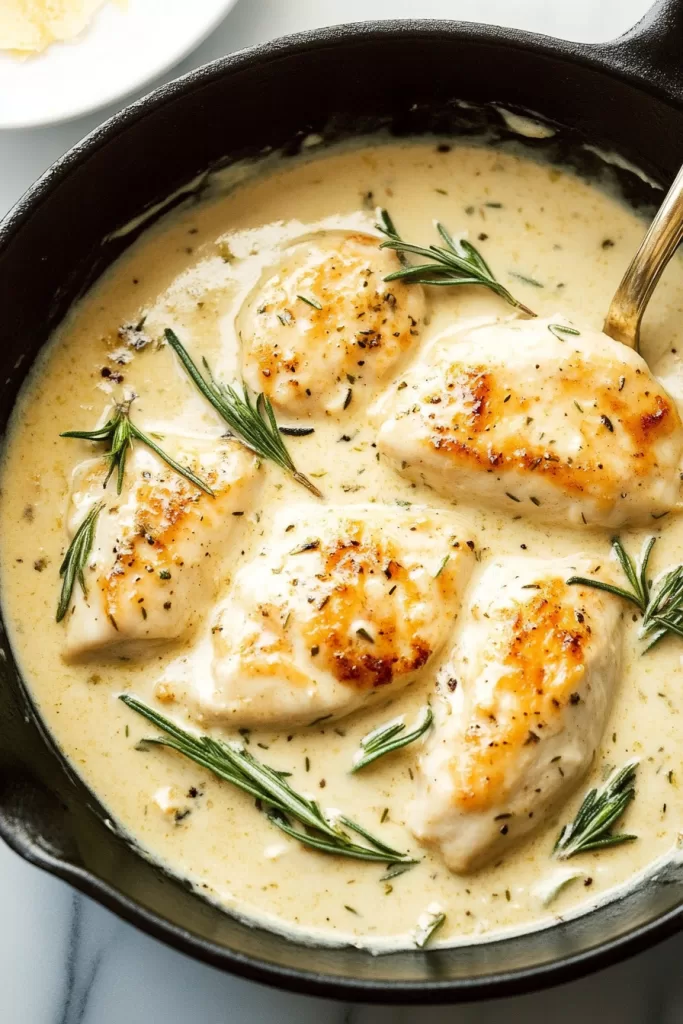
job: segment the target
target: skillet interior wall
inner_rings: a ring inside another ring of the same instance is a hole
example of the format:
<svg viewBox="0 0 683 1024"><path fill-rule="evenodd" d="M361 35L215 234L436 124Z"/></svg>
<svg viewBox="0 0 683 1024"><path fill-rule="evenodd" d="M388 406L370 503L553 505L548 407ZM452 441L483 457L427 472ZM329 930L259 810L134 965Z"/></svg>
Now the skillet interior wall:
<svg viewBox="0 0 683 1024"><path fill-rule="evenodd" d="M265 49L265 59L233 58L226 73L199 73L189 93L172 87L156 105L135 107L89 143L83 159L76 151L43 181L37 191L0 230L0 298L3 310L1 355L4 387L0 396L0 426L3 430L15 395L32 360L73 301L133 239L134 234L102 244L103 238L207 168L260 153L266 146L297 152L305 135L317 131L328 141L384 129L396 135L468 135L484 133L501 120L493 111L458 107L453 96L476 103L499 102L509 108L533 110L553 123L569 125L552 141L527 143L568 163L584 141L621 153L654 177L667 182L683 159L683 114L670 105L592 68L497 41L449 38L442 26L419 35L384 34L380 45L371 30L351 43L330 35L328 45L286 54L279 43ZM87 890L98 888L71 868L86 868L112 888L98 891L99 898L136 920L135 908L120 905L115 890L208 941L284 967L373 982L419 983L481 978L497 970L521 971L598 945L675 906L681 890L672 885L634 895L619 905L539 935L523 936L506 943L504 952L493 944L422 956L408 953L373 960L355 951L309 951L240 924L195 897L182 885L142 860L108 829L92 795L58 763L34 716L24 716L27 704L3 632L0 684L0 807L4 807L3 833L24 850ZM650 187L632 179L631 201L652 203ZM243 974L258 976L258 968L233 963ZM203 954L218 963L222 959L208 947ZM169 937L152 919L146 927ZM585 157L582 169L591 171L590 157ZM173 941L186 944L180 931Z"/></svg>

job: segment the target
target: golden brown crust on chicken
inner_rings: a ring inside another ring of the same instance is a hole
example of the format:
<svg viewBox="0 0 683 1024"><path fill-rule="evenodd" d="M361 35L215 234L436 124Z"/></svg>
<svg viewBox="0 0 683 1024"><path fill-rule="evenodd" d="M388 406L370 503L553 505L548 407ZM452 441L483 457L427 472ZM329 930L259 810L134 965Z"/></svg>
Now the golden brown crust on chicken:
<svg viewBox="0 0 683 1024"><path fill-rule="evenodd" d="M424 314L423 289L397 281L385 283L384 278L400 266L395 253L380 250L378 237L332 230L311 237L287 250L277 268L253 294L238 318L244 377L254 391L263 391L275 404L301 414L343 409L362 390L379 382L417 341Z"/></svg>
<svg viewBox="0 0 683 1024"><path fill-rule="evenodd" d="M143 447L137 447L129 458L123 495L117 496L111 482L105 496L106 506L99 516L87 578L88 597L75 588L73 606L68 616L65 653L70 658L102 648L178 637L194 622L206 597L213 594L214 586L206 569L225 555L224 546L235 523L232 512L245 510L257 472L257 460L244 447L232 441L192 455L189 447L183 462L194 467L214 491L214 497L205 494ZM82 518L82 509L100 498L105 467L101 458L82 464L75 472L70 526L73 531Z"/></svg>
<svg viewBox="0 0 683 1024"><path fill-rule="evenodd" d="M578 692L585 672L585 648L593 630L583 611L567 603L567 587L562 579L552 578L530 586L534 594L528 602L499 608L491 617L491 625L504 640L501 646L501 665L494 692L485 692L479 700L473 696L471 719L459 756L451 765L456 802L464 809L483 809L498 801L505 790L510 768L522 747L539 742L544 730L555 730L565 709L579 702ZM501 702L507 709L503 718L496 713Z"/></svg>
<svg viewBox="0 0 683 1024"><path fill-rule="evenodd" d="M199 695L201 714L237 724L306 724L321 715L344 715L374 696L414 681L449 635L474 558L461 524L448 515L418 508L407 510L381 506L351 506L318 510L308 507L286 511L280 516L265 553L241 569L213 628L214 659L211 692Z"/></svg>
<svg viewBox="0 0 683 1024"><path fill-rule="evenodd" d="M515 321L471 329L439 342L381 400L378 446L408 475L461 500L495 506L550 522L559 520L576 526L593 525L616 526L670 510L678 499L680 462L683 449L683 426L676 406L637 354L603 335L590 332L556 337L546 321Z"/></svg>
<svg viewBox="0 0 683 1024"><path fill-rule="evenodd" d="M492 564L483 572L469 599L460 621L457 641L439 678L440 701L434 705L436 724L419 763L417 794L408 812L412 830L423 843L439 848L448 866L455 871L470 871L495 856L503 856L512 844L537 827L573 789L591 763L600 741L619 672L621 607L617 597L583 585L567 585L569 575L593 575L597 565L587 557L567 559L506 558Z"/></svg>

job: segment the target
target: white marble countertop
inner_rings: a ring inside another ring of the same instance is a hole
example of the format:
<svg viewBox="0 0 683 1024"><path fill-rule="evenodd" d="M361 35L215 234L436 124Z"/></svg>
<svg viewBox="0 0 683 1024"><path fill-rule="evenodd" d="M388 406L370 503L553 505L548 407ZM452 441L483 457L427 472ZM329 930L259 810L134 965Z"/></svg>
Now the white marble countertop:
<svg viewBox="0 0 683 1024"><path fill-rule="evenodd" d="M327 1003L306 997L284 994L224 975L161 945L47 875L27 865L0 843L0 1024L261 1024L306 1024L325 1020L333 1024L398 1024L418 1021L422 1024L488 1024L492 1022L574 1024L579 1020L604 1024L683 1024L683 935L614 968L575 983L533 995L457 1008L376 1008ZM296 30L346 21L394 17L444 17L498 23L583 41L602 41L617 35L637 21L650 4L647 0L462 0L241 0L217 31L173 73L182 72L232 50ZM110 113L111 109L68 124L41 129L0 133L0 216L4 213L43 169Z"/></svg>

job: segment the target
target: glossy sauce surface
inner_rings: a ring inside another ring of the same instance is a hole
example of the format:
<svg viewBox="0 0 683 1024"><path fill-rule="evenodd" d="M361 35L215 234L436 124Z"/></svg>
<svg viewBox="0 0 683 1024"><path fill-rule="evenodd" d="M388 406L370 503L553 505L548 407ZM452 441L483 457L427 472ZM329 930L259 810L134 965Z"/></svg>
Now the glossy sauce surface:
<svg viewBox="0 0 683 1024"><path fill-rule="evenodd" d="M181 683L208 671L207 648L213 612L239 570L267 546L272 523L290 507L320 503L271 463L260 466L261 486L234 526L229 556L216 565L211 606L186 638L139 653L64 661L65 630L55 620L72 470L94 453L87 443L59 438L60 430L93 427L113 400L132 388L136 423L163 436L178 432L217 440L224 426L185 378L172 352L162 342L164 328L173 327L197 362L205 355L219 377L231 381L239 368L239 331L258 314L253 292L282 260L283 247L318 232L373 233L376 206L387 206L405 238L428 244L435 240L434 219L469 235L503 284L541 315L569 317L578 328L599 330L612 293L643 232L643 223L616 199L565 171L494 149L406 142L289 161L175 213L144 234L74 309L34 369L18 402L4 450L0 506L3 603L15 651L42 714L65 754L108 808L113 819L144 851L232 912L309 940L352 941L379 950L412 943L411 932L428 906L436 904L448 914L439 941L461 942L550 922L592 902L673 849L681 826L681 644L669 640L642 658L636 642L637 626L625 608L621 680L595 764L570 800L537 834L472 876L450 874L437 853L422 849L405 826L405 809L414 795L414 745L353 776L348 773L360 739L374 726L400 713L411 724L428 698L453 641L447 641L415 683L337 721L279 731L252 729L247 740L259 758L291 774L294 787L353 817L395 847L422 858L413 870L384 882L382 867L310 853L272 828L250 798L167 750L136 750L139 740L153 732L116 699L125 690L153 704L161 680L173 677L180 699L157 706L187 722ZM364 384L324 394L314 406L296 402L278 414L281 422L313 425L314 434L286 439L297 465L321 488L326 504L437 508L453 529L476 535L477 560L469 585L473 587L492 559L506 555L610 557L609 531L577 531L455 501L401 475L375 448L377 432L367 406L437 335L470 317L511 317L512 308L483 288L427 288L418 338L399 332L395 364ZM547 908L542 899L559 866L549 857L560 825L572 817L586 788L613 766L640 757L637 797L627 815L638 842L570 861L580 876ZM644 328L644 355L656 373L661 366L672 393L683 376L683 273L677 260L659 286ZM683 522L674 514L620 535L634 553L651 533L659 535L651 568L656 572L683 561ZM350 374L346 353L335 372ZM253 345L262 354L262 338L252 332Z"/></svg>

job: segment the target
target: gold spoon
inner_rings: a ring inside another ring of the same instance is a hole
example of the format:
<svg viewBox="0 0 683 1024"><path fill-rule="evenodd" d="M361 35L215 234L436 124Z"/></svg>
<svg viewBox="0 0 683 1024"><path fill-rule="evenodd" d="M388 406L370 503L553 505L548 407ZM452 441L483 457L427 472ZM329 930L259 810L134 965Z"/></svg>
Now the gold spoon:
<svg viewBox="0 0 683 1024"><path fill-rule="evenodd" d="M605 334L639 351L641 321L652 293L665 267L673 255L683 236L683 168L681 168L619 285L610 305L603 329Z"/></svg>

